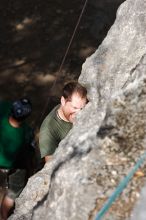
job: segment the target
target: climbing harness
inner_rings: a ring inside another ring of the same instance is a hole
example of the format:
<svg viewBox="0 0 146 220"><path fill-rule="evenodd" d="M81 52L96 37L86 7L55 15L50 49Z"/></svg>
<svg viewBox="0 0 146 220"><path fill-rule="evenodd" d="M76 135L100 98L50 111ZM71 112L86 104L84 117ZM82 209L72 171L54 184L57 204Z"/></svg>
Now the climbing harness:
<svg viewBox="0 0 146 220"><path fill-rule="evenodd" d="M100 220L108 210L110 208L112 204L121 193L123 190L127 185L135 173L139 168L142 164L146 158L146 151L137 162L133 168L126 177L122 180L113 193L101 209L97 214L95 218L95 220Z"/></svg>

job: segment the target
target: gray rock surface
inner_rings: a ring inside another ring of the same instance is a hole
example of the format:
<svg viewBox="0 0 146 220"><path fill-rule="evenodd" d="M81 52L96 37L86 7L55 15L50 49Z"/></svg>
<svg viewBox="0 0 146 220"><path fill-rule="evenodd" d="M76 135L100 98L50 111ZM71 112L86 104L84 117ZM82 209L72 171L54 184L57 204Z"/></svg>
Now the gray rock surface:
<svg viewBox="0 0 146 220"><path fill-rule="evenodd" d="M141 196L137 204L136 205L136 206L132 214L131 220L138 220L136 219L141 220L145 220L146 218L146 211L145 207L146 201L146 186L144 187L143 188L141 192Z"/></svg>
<svg viewBox="0 0 146 220"><path fill-rule="evenodd" d="M97 212L112 193L123 178L127 175L146 148L146 54L146 31L145 27L146 19L146 0L126 0L120 7L117 13L117 17L107 36L96 52L90 57L84 63L79 81L87 87L89 102L84 110L78 115L78 119L73 128L65 139L60 144L54 155L53 160L47 163L42 170L30 178L27 185L16 202L16 208L14 213L8 220L34 219L53 220L90 220L94 219ZM146 181L145 176L136 175L124 190L122 194L108 212L104 219L109 220L121 220L129 218L136 202L139 198L139 191ZM141 168L145 173L145 163Z"/></svg>

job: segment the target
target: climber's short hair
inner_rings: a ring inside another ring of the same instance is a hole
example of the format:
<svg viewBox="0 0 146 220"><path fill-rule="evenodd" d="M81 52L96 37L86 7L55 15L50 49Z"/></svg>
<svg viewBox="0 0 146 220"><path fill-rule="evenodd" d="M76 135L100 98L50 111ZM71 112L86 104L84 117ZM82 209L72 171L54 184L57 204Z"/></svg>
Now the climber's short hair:
<svg viewBox="0 0 146 220"><path fill-rule="evenodd" d="M62 92L62 96L66 99L70 99L71 97L74 93L78 93L81 97L81 98L85 98L87 96L87 92L86 88L81 85L81 84L76 81L71 81L67 83L66 83L63 88Z"/></svg>

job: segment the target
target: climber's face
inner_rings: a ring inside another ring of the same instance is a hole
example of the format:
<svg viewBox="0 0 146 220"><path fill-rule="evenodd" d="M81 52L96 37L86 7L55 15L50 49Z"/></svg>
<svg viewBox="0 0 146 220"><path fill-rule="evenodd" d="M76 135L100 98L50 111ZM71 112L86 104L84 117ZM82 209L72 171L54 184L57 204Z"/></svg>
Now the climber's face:
<svg viewBox="0 0 146 220"><path fill-rule="evenodd" d="M70 99L65 99L62 95L61 100L61 106L64 117L66 121L73 123L75 119L76 114L86 105L87 101L86 97L84 97L84 98L80 96L81 95L77 93L73 93Z"/></svg>

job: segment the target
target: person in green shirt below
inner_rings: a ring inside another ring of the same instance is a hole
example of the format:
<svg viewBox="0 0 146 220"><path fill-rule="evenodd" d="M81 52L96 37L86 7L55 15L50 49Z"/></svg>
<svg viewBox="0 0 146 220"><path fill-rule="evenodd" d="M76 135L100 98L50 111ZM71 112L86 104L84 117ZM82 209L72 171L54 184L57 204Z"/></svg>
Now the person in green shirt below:
<svg viewBox="0 0 146 220"><path fill-rule="evenodd" d="M33 133L31 128L25 123L25 119L29 116L32 110L31 104L29 100L25 98L17 100L12 103L4 101L0 101L0 179L1 177L0 183L2 183L1 187L8 187L2 201L1 206L1 216L3 220L6 220L9 215L11 210L14 208L14 204L15 198L19 196L24 187L26 183L26 163L31 153L30 146L33 139ZM3 182L1 181L3 176Z"/></svg>
<svg viewBox="0 0 146 220"><path fill-rule="evenodd" d="M40 128L39 141L39 145L41 157L45 159L45 163L46 162L53 156L51 156L55 151L58 146L60 141L66 136L72 127L76 114L86 105L87 101L87 90L81 85L77 82L73 81L72 82L68 82L64 87L62 93L61 99L60 101L61 103L54 108L46 117L43 122Z"/></svg>

